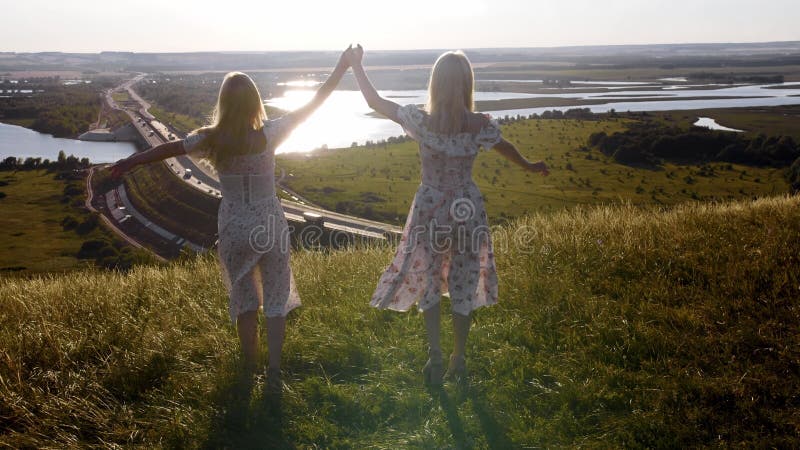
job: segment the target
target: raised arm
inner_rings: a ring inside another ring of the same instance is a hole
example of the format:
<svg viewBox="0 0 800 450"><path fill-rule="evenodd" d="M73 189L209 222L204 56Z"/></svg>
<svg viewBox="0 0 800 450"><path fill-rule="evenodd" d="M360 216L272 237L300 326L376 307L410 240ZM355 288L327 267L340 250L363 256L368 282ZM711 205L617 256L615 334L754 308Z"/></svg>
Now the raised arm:
<svg viewBox="0 0 800 450"><path fill-rule="evenodd" d="M292 124L287 131L291 131L294 127L307 119L318 107L322 105L336 87L350 64L345 57L346 50L341 56L336 66L331 74L328 78L318 90L313 98L305 105L291 112L287 113L284 117Z"/></svg>
<svg viewBox="0 0 800 450"><path fill-rule="evenodd" d="M370 107L387 118L395 122L399 123L397 112L399 105L380 96L370 81L362 65L363 49L360 44L355 48L351 48L346 52L355 77L360 90L366 101Z"/></svg>
<svg viewBox="0 0 800 450"><path fill-rule="evenodd" d="M533 172L538 172L545 176L549 175L549 170L547 166L543 161L533 162L528 161L523 155L521 155L516 147L505 139L501 139L493 148L495 150L501 155L510 161L520 166L526 170Z"/></svg>
<svg viewBox="0 0 800 450"><path fill-rule="evenodd" d="M164 143L151 148L145 151L134 154L127 158L118 161L110 168L112 177L117 178L121 176L126 172L132 170L135 166L163 160L170 157L181 155L186 153L182 140L177 140Z"/></svg>

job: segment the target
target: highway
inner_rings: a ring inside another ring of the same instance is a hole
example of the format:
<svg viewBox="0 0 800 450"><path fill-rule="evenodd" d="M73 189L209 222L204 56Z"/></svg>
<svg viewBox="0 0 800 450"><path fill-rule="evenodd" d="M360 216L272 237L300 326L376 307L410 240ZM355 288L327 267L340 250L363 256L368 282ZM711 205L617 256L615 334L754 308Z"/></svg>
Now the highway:
<svg viewBox="0 0 800 450"><path fill-rule="evenodd" d="M147 74L140 74L114 89L106 92L107 101L112 108L125 111L148 146L152 147L177 138L173 131L155 119L148 111L150 105L134 91L133 86L144 78ZM287 219L293 222L305 222L308 213L312 218L316 215L321 216L325 227L330 230L344 232L368 238L379 239L398 236L402 232L399 227L383 223L337 213L303 203L302 201L281 200ZM206 195L221 197L220 184L213 169L184 154L164 161L171 172L188 184ZM126 91L137 107L124 107L117 104L112 97L113 92ZM191 176L186 177L187 169L191 171ZM292 196L292 191L287 191Z"/></svg>

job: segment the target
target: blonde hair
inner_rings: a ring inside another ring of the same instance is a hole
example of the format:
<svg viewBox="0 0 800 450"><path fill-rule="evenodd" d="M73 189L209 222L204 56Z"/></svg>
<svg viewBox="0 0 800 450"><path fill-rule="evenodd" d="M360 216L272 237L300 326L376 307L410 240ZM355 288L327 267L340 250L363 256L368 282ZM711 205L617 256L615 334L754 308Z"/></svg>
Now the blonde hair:
<svg viewBox="0 0 800 450"><path fill-rule="evenodd" d="M465 54L461 50L447 52L441 55L433 66L429 82L429 99L426 109L430 116L430 128L434 131L446 134L456 134L465 128L467 116L465 112L474 110L473 98L474 82L474 76L471 64Z"/></svg>
<svg viewBox="0 0 800 450"><path fill-rule="evenodd" d="M258 88L249 76L240 72L230 72L225 76L221 85L216 104L211 119L211 125L197 129L192 133L200 133L205 135L200 144L207 150L208 157L216 168L225 167L233 156L252 152L253 146L248 138L251 131L260 129L267 117Z"/></svg>

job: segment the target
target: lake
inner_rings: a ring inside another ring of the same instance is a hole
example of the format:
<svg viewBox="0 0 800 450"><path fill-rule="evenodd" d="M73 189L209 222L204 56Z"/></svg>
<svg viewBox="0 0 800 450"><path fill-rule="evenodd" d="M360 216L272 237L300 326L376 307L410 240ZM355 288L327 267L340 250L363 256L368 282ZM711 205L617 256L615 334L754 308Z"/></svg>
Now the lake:
<svg viewBox="0 0 800 450"><path fill-rule="evenodd" d="M658 85L661 89L651 89L654 83L634 82L573 82L573 84L594 84L600 86L599 92L588 93L564 92L549 94L528 94L501 92L475 92L475 101L527 98L556 98L594 100L603 104L583 106L597 113L606 112L612 109L619 111L654 111L763 106L775 106L800 104L800 97L791 97L797 94L800 83L736 86L668 84ZM278 153L308 151L326 146L330 148L348 147L354 142L361 144L369 140L376 141L403 134L400 126L386 119L375 117L358 91L334 91L326 103L279 147ZM303 84L298 82L287 86L299 87L286 91L283 96L266 100L267 104L286 110L293 110L303 105L313 97L315 89L303 89ZM427 90L390 91L385 89L379 94L400 104L425 104L427 100ZM537 114L550 110L566 111L577 106L518 109L514 110L486 111L496 117ZM632 100L639 95L659 100L638 102ZM511 80L476 80L479 84L483 82L506 81ZM512 80L516 82L539 82L542 80ZM698 98L693 100L681 100L689 97Z"/></svg>
<svg viewBox="0 0 800 450"><path fill-rule="evenodd" d="M650 111L689 110L717 108L800 105L800 97L795 97L799 83L783 83L780 84L732 86L713 89L693 89L698 87L717 86L720 85L665 86L665 90L651 90L621 91L595 93L540 94L536 97L584 99L602 101L602 104L583 106L596 113L607 112L612 109L620 112L629 111L635 112ZM565 111L576 106L532 108L511 110L491 111L494 116L540 114L547 110L556 110ZM642 102L631 101L635 96L662 97L666 100L640 101ZM683 100L692 97L697 99Z"/></svg>
<svg viewBox="0 0 800 450"><path fill-rule="evenodd" d="M394 122L371 115L372 111L368 106L359 91L337 91L332 93L328 99L305 123L301 124L283 144L277 149L277 153L307 151L326 146L330 148L350 147L353 142L362 144L370 140L375 141L404 134L402 128ZM315 95L315 90L298 89L286 91L284 96L271 99L265 102L269 105L286 110L293 110L307 103ZM381 95L400 104L424 104L427 100L427 90L390 91L380 91ZM514 98L535 98L537 94L527 94L492 92L475 92L475 100L496 100Z"/></svg>
<svg viewBox="0 0 800 450"><path fill-rule="evenodd" d="M708 128L714 130L721 131L740 132L744 132L742 130L726 127L717 123L713 118L704 117L700 117L693 125L695 126Z"/></svg>
<svg viewBox="0 0 800 450"><path fill-rule="evenodd" d="M133 143L123 142L91 142L60 138L56 138L51 135L40 133L24 127L0 123L0 160L12 156L24 158L31 157L39 157L53 161L57 159L59 151L63 150L67 156L71 154L79 158L88 158L94 163L114 162L135 152L136 148Z"/></svg>

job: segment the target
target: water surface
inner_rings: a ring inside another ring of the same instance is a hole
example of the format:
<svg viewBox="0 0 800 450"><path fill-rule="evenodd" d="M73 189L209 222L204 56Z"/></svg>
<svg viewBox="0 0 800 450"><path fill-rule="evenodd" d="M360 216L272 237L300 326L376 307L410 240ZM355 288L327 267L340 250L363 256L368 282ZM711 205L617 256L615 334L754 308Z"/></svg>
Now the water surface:
<svg viewBox="0 0 800 450"><path fill-rule="evenodd" d="M497 92L475 92L475 101L536 98L593 100L599 104L584 106L594 112L601 113L613 109L617 111L655 111L764 106L775 106L800 104L800 97L795 97L799 83L791 83L760 85L735 85L713 86L718 89L708 89L709 85L691 85L669 84L658 87L644 82L573 82L573 83L602 85L594 92L564 92L540 94ZM376 141L403 134L401 127L393 122L377 117L367 105L359 91L334 91L324 105L310 118L296 130L278 150L279 153L287 152L308 151L326 146L330 148L348 147L353 143L363 144L368 141ZM293 110L307 103L315 93L314 89L288 89L283 96L267 100L267 104L286 110ZM427 90L386 90L379 93L400 105L413 104L422 105L427 102ZM550 110L566 111L577 106L554 106L508 110L486 110L496 117L537 114ZM482 80L499 82L508 81L542 82L541 80ZM638 97L653 98L647 101L631 101ZM286 87L303 86L305 82L290 84Z"/></svg>
<svg viewBox="0 0 800 450"><path fill-rule="evenodd" d="M67 156L71 154L79 158L87 158L94 163L113 162L128 156L136 151L134 144L127 142L90 142L71 139L58 138L19 126L0 123L0 160L12 156L24 158L31 157L40 157L44 159L57 160L59 151L63 150Z"/></svg>

